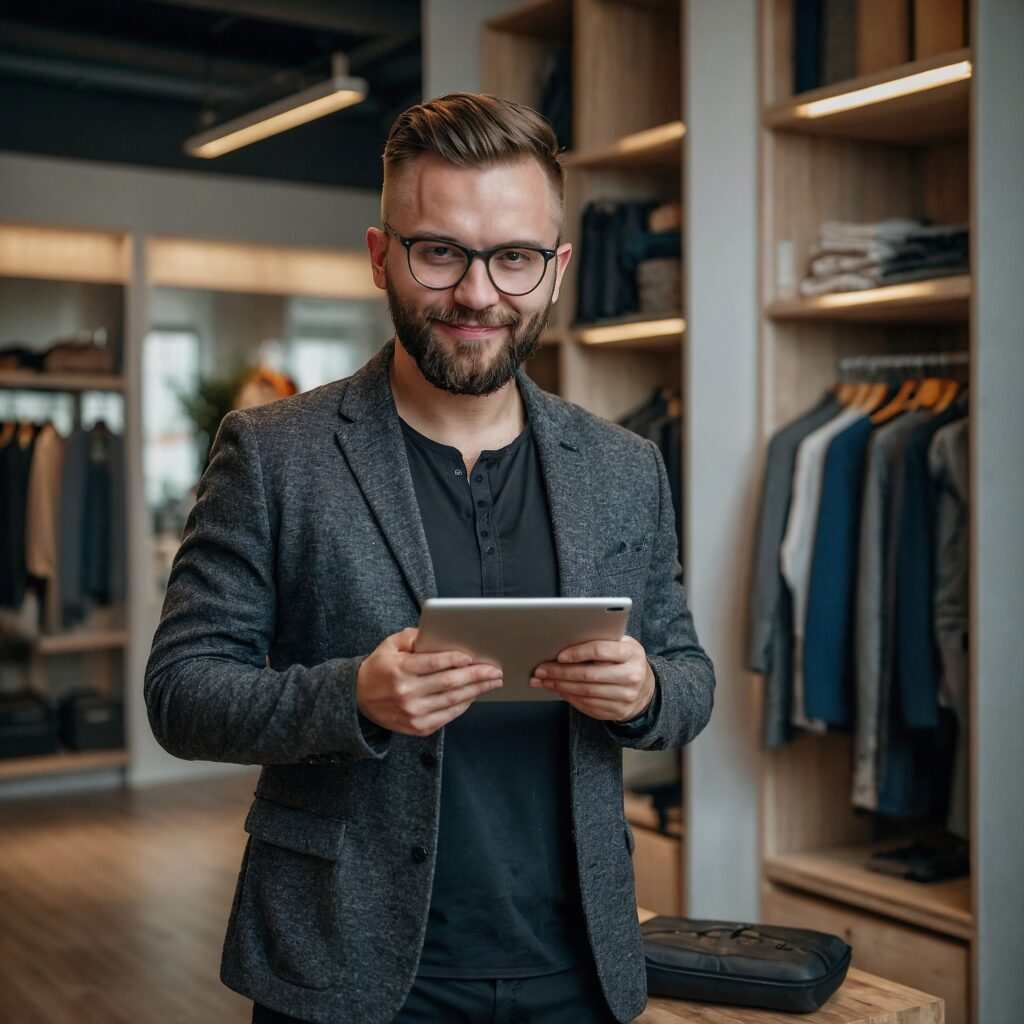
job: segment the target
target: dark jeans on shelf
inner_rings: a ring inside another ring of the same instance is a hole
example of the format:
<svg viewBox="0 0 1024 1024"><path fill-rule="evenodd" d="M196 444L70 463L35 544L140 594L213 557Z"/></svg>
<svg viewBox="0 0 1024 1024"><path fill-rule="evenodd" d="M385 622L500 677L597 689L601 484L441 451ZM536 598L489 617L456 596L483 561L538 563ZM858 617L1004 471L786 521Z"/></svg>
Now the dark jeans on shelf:
<svg viewBox="0 0 1024 1024"><path fill-rule="evenodd" d="M458 979L417 977L407 1000L391 1024L615 1024L615 1020L607 1006L593 965L587 964L573 969L539 977L499 979ZM252 1024L308 1024L310 1023L254 1003Z"/></svg>

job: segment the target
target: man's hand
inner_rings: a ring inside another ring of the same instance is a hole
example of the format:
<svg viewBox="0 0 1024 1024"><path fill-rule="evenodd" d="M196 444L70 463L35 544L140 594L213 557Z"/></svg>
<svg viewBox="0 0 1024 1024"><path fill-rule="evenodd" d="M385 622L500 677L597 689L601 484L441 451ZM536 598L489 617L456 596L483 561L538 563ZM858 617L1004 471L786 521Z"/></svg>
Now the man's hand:
<svg viewBox="0 0 1024 1024"><path fill-rule="evenodd" d="M502 685L502 670L489 664L475 663L468 653L457 651L433 653L412 653L418 629L411 627L386 638L361 664L357 673L356 696L358 708L368 719L386 729L408 735L428 736L462 714L480 694Z"/></svg>
<svg viewBox="0 0 1024 1024"><path fill-rule="evenodd" d="M620 641L593 641L569 647L559 653L557 662L542 663L535 669L529 685L536 687L540 686L558 693L577 710L595 719L622 722L637 716L646 710L654 696L656 681L642 645L632 637L626 636Z"/></svg>

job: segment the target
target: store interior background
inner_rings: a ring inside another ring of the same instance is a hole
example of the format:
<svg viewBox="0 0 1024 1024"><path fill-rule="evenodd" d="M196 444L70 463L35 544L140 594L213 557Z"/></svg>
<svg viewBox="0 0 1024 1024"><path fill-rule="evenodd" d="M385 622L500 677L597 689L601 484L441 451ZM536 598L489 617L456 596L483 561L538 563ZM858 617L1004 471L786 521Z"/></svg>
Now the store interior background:
<svg viewBox="0 0 1024 1024"><path fill-rule="evenodd" d="M281 44L297 62L302 34L318 24L328 42L346 43L371 84L371 102L243 150L214 169L184 156L160 135L194 132L197 91L210 67L196 57L189 101L158 103L141 73L132 99L130 66L160 55L123 48L106 3L106 43L87 33L84 15L43 27L22 3L0 9L0 339L56 337L109 321L121 343L123 388L82 396L83 415L104 417L125 436L127 461L127 599L120 647L51 657L59 687L80 671L113 674L125 692L127 751L123 763L98 771L20 777L0 771L0 844L18 843L15 825L27 804L127 787L159 809L161 784L245 776L251 769L173 759L152 738L142 697L142 680L180 520L172 495L186 483L194 451L187 424L168 397L176 383L225 374L256 351L291 370L302 389L352 373L390 334L385 308L368 275L364 230L379 220L379 156L389 118L419 99L516 80L515 61L499 67L484 29L524 5L514 0L390 0L369 5L311 0L182 0L159 5L169 27L203 23L212 37L258 15L294 22ZM534 13L569 11L581 27L589 14L625 7L678 19L678 113L686 129L675 164L683 210L683 334L671 352L663 343L595 354L564 334L539 362L540 381L617 419L652 385L673 376L684 406L683 565L698 634L717 666L718 687L713 721L682 756L683 812L667 834L637 810L645 891L667 893L664 909L696 917L759 920L774 877L770 855L780 787L797 804L802 790L776 774L760 745L760 691L747 666L747 605L765 447L784 410L805 411L786 377L788 347L774 347L774 322L763 313L775 286L768 226L765 36L777 0L537 0ZM1019 295L1024 253L1024 128L1022 124L1024 7L1018 0L974 0L969 4L972 74L964 138L971 231L971 279L962 324L971 361L971 871L965 906L952 915L925 907L896 912L825 883L785 891L836 912L815 922L936 957L924 977L958 972L959 1020L1008 1024L1024 1016L1024 976L1017 963L1024 940L1024 804L1018 792L1024 769L1019 633L1024 619L1024 573L1019 510L1024 507L1024 364ZM628 94L651 72L639 63L631 86L628 48L641 38L622 37L617 54L595 35L589 74L623 93L608 115L626 119L650 99ZM86 235L110 269L77 286L73 266L52 279L39 260L79 259L50 230ZM156 386L145 359L164 344L164 379ZM233 885L247 800L238 800L238 846L226 884ZM901 351L907 326L872 351ZM19 392L17 409L35 415L32 397ZM596 181L602 170L580 167L569 174ZM226 921L230 888L213 930ZM74 414L67 396L54 415ZM215 961L195 968L214 979ZM159 131L146 125L162 109Z"/></svg>

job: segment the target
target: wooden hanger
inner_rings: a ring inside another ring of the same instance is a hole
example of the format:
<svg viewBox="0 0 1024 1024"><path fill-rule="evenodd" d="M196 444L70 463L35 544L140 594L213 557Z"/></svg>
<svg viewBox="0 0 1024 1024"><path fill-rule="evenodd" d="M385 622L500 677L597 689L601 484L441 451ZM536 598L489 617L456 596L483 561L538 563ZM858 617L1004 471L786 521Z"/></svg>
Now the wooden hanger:
<svg viewBox="0 0 1024 1024"><path fill-rule="evenodd" d="M903 381L893 398L886 405L874 412L871 416L872 425L879 425L889 421L909 408L909 403L917 385L916 381L909 379Z"/></svg>
<svg viewBox="0 0 1024 1024"><path fill-rule="evenodd" d="M13 437L17 428L17 423L14 421L5 421L0 426L0 448L4 447Z"/></svg>
<svg viewBox="0 0 1024 1024"><path fill-rule="evenodd" d="M889 387L887 383L883 381L879 381L872 384L863 404L860 407L865 414L870 415L876 411L884 402L889 391Z"/></svg>
<svg viewBox="0 0 1024 1024"><path fill-rule="evenodd" d="M950 379L943 381L944 390L942 392L934 407L934 413L937 414L946 410L952 403L960 390L959 382Z"/></svg>
<svg viewBox="0 0 1024 1024"><path fill-rule="evenodd" d="M908 407L912 410L924 408L933 409L937 402L944 392L944 381L933 376L922 380Z"/></svg>

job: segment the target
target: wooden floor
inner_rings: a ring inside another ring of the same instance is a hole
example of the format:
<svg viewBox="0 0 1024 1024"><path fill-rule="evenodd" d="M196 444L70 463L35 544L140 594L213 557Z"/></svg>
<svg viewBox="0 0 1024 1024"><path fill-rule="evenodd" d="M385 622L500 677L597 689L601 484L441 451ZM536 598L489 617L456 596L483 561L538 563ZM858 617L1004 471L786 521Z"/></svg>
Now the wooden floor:
<svg viewBox="0 0 1024 1024"><path fill-rule="evenodd" d="M245 772L225 779L65 796L0 801L0 1022L15 1024L249 1024L252 1003L227 989L218 979L220 952L245 839L242 824L255 787L256 773Z"/></svg>

